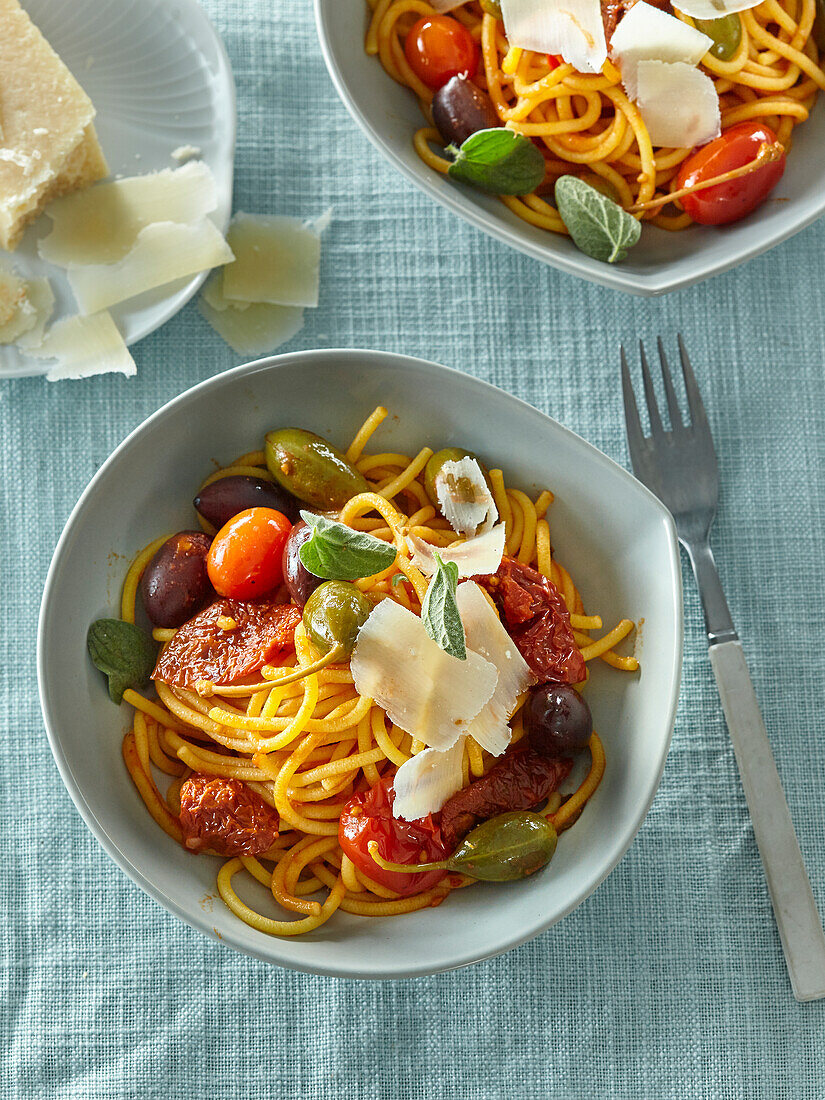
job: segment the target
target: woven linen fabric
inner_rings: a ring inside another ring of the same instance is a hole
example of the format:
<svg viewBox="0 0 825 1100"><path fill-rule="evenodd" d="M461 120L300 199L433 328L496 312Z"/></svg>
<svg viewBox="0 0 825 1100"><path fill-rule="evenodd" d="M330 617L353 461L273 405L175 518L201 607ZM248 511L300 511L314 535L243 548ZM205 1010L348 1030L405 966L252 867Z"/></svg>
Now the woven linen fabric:
<svg viewBox="0 0 825 1100"><path fill-rule="evenodd" d="M707 655L700 608L692 577L685 576L686 636L683 684L673 745L656 800L631 850L596 893L556 927L511 953L460 971L415 980L366 983L300 975L240 956L175 920L124 877L87 831L61 782L44 733L35 680L35 626L46 571L63 523L90 477L124 436L163 403L199 380L240 362L190 306L134 350L139 375L54 384L35 379L0 382L2 530L2 917L3 987L0 996L0 1094L8 1098L189 1100L311 1097L315 1100L546 1100L553 1097L631 1100L821 1100L825 1095L825 1001L801 1006L793 1000L764 878ZM389 168L351 122L325 73L308 0L209 0L206 6L229 50L238 90L237 208L310 216L334 206L334 221L324 240L321 304L286 350L330 346L376 347L431 358L490 381L533 403L627 466L618 377L618 343L684 333L703 390L721 462L722 497L713 546L745 648L818 902L825 914L825 664L823 660L825 496L823 478L825 221L741 269L660 300L638 300L560 274L496 243L436 206Z"/></svg>

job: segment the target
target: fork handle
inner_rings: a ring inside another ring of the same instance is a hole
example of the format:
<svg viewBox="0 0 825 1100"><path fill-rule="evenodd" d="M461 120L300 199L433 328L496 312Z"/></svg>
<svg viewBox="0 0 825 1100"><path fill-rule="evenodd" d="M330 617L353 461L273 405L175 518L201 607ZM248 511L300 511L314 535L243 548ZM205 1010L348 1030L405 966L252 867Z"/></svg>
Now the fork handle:
<svg viewBox="0 0 825 1100"><path fill-rule="evenodd" d="M756 840L765 871L794 995L798 1001L810 1001L825 997L825 935L812 891L741 644L737 641L724 641L710 646L709 652L753 825Z"/></svg>

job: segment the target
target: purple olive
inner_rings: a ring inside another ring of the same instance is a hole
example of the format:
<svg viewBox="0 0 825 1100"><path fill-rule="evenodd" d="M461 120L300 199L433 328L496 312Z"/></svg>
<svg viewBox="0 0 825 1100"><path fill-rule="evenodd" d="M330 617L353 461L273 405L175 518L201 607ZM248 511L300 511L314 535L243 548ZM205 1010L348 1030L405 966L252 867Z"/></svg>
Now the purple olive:
<svg viewBox="0 0 825 1100"><path fill-rule="evenodd" d="M285 544L282 557L284 582L291 597L296 605L303 607L314 590L323 583L323 579L309 572L302 563L299 556L300 547L311 537L313 529L300 520L292 529Z"/></svg>
<svg viewBox="0 0 825 1100"><path fill-rule="evenodd" d="M587 745L593 729L592 717L589 705L576 689L566 684L546 683L532 688L524 710L526 728L532 749L546 756L553 757L580 750Z"/></svg>
<svg viewBox="0 0 825 1100"><path fill-rule="evenodd" d="M207 486L194 498L193 505L202 517L219 529L239 512L256 507L265 507L280 511L294 523L298 518L300 503L282 487L271 481L251 476L237 475L216 480Z"/></svg>
<svg viewBox="0 0 825 1100"><path fill-rule="evenodd" d="M208 577L206 560L212 539L201 531L182 531L173 536L160 548L144 571L141 581L141 594L148 617L155 626L169 628L180 626L194 615L214 593Z"/></svg>
<svg viewBox="0 0 825 1100"><path fill-rule="evenodd" d="M453 77L435 93L431 105L433 120L445 143L459 146L471 135L479 130L501 127L501 121L489 96L466 77L458 75Z"/></svg>

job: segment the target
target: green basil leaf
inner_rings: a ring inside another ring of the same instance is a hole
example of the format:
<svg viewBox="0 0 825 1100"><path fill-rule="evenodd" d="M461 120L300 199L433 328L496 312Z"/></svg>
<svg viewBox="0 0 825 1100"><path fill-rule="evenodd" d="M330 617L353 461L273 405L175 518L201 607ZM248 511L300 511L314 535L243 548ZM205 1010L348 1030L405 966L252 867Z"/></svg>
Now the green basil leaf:
<svg viewBox="0 0 825 1100"><path fill-rule="evenodd" d="M447 148L455 157L448 170L448 176L490 193L500 195L523 195L533 191L545 178L545 163L541 152L526 136L501 127L478 131L467 138L457 150L454 145Z"/></svg>
<svg viewBox="0 0 825 1100"><path fill-rule="evenodd" d="M446 862L451 871L460 872L485 881L510 881L526 877L546 865L553 856L557 841L557 834L552 824L540 815L526 811L516 811L497 815L473 829Z"/></svg>
<svg viewBox="0 0 825 1100"><path fill-rule="evenodd" d="M92 661L96 667L108 677L109 695L116 704L120 704L125 689L139 687L148 683L156 661L157 646L147 633L135 625L118 619L99 619L90 626L87 637L87 648Z"/></svg>
<svg viewBox="0 0 825 1100"><path fill-rule="evenodd" d="M555 198L558 211L577 247L586 254L598 260L614 263L625 258L628 249L637 243L641 234L641 223L615 202L583 181L571 175L565 175L558 179L555 186Z"/></svg>
<svg viewBox="0 0 825 1100"><path fill-rule="evenodd" d="M313 529L312 535L299 547L299 557L305 568L314 575L324 579L351 581L374 575L393 564L397 555L395 547L366 533L356 531L344 525L307 511L300 511L301 518Z"/></svg>
<svg viewBox="0 0 825 1100"><path fill-rule="evenodd" d="M456 591L458 576L458 566L453 562L444 563L439 554L435 551L437 570L431 580L422 605L421 617L428 635L448 654L461 660L466 660L466 650L464 630L456 602Z"/></svg>

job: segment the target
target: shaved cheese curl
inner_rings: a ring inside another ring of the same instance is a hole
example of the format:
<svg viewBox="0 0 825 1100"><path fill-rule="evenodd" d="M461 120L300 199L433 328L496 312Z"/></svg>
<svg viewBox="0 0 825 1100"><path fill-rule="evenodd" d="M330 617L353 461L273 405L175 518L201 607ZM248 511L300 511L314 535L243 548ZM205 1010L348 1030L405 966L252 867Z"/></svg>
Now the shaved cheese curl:
<svg viewBox="0 0 825 1100"><path fill-rule="evenodd" d="M757 7L761 0L688 0L688 3L679 3L677 10L692 18L701 19L717 19L726 15L740 12Z"/></svg>
<svg viewBox="0 0 825 1100"><path fill-rule="evenodd" d="M637 93L637 65L642 60L655 60L671 63L682 62L693 67L699 63L713 43L711 38L680 20L642 0L638 0L622 18L612 36L610 47L612 59L617 63L621 71L623 84L629 96L635 100Z"/></svg>
<svg viewBox="0 0 825 1100"><path fill-rule="evenodd" d="M443 462L436 481L436 491L441 511L455 531L463 535L471 536L485 533L491 529L498 518L497 508L479 463L474 458L466 457L456 461Z"/></svg>
<svg viewBox="0 0 825 1100"><path fill-rule="evenodd" d="M452 562L457 565L459 578L493 574L497 571L504 553L506 534L505 526L502 522L483 534L446 548L433 546L414 534L407 536L406 541L414 563L426 576L432 576L436 571L437 565L435 557L436 552L445 563Z"/></svg>
<svg viewBox="0 0 825 1100"><path fill-rule="evenodd" d="M692 147L705 144L721 134L721 123L719 98L712 80L703 72L684 63L668 63L652 60L639 61L637 69L638 88L636 101L653 145L672 148Z"/></svg>
<svg viewBox="0 0 825 1100"><path fill-rule="evenodd" d="M461 735L452 747L444 751L428 748L407 760L397 771L393 781L394 796L393 807L393 817L409 820L416 820L438 811L463 785L463 757L466 738Z"/></svg>
<svg viewBox="0 0 825 1100"><path fill-rule="evenodd" d="M468 732L482 748L496 756L501 755L510 743L512 732L508 724L520 697L533 682L535 677L480 587L472 581L459 585L456 598L464 627L467 648L478 654L495 666L498 671L498 679L495 692L471 723Z"/></svg>
<svg viewBox="0 0 825 1100"><path fill-rule="evenodd" d="M582 73L599 73L607 57L607 49L600 0L501 0L501 9L508 41L511 46L560 56Z"/></svg>
<svg viewBox="0 0 825 1100"><path fill-rule="evenodd" d="M495 691L499 675L494 665L470 651L464 661L450 656L429 637L420 618L388 598L377 606L361 629L351 661L351 668L356 689L361 696L372 698L398 727L430 747L445 750L453 746Z"/></svg>

